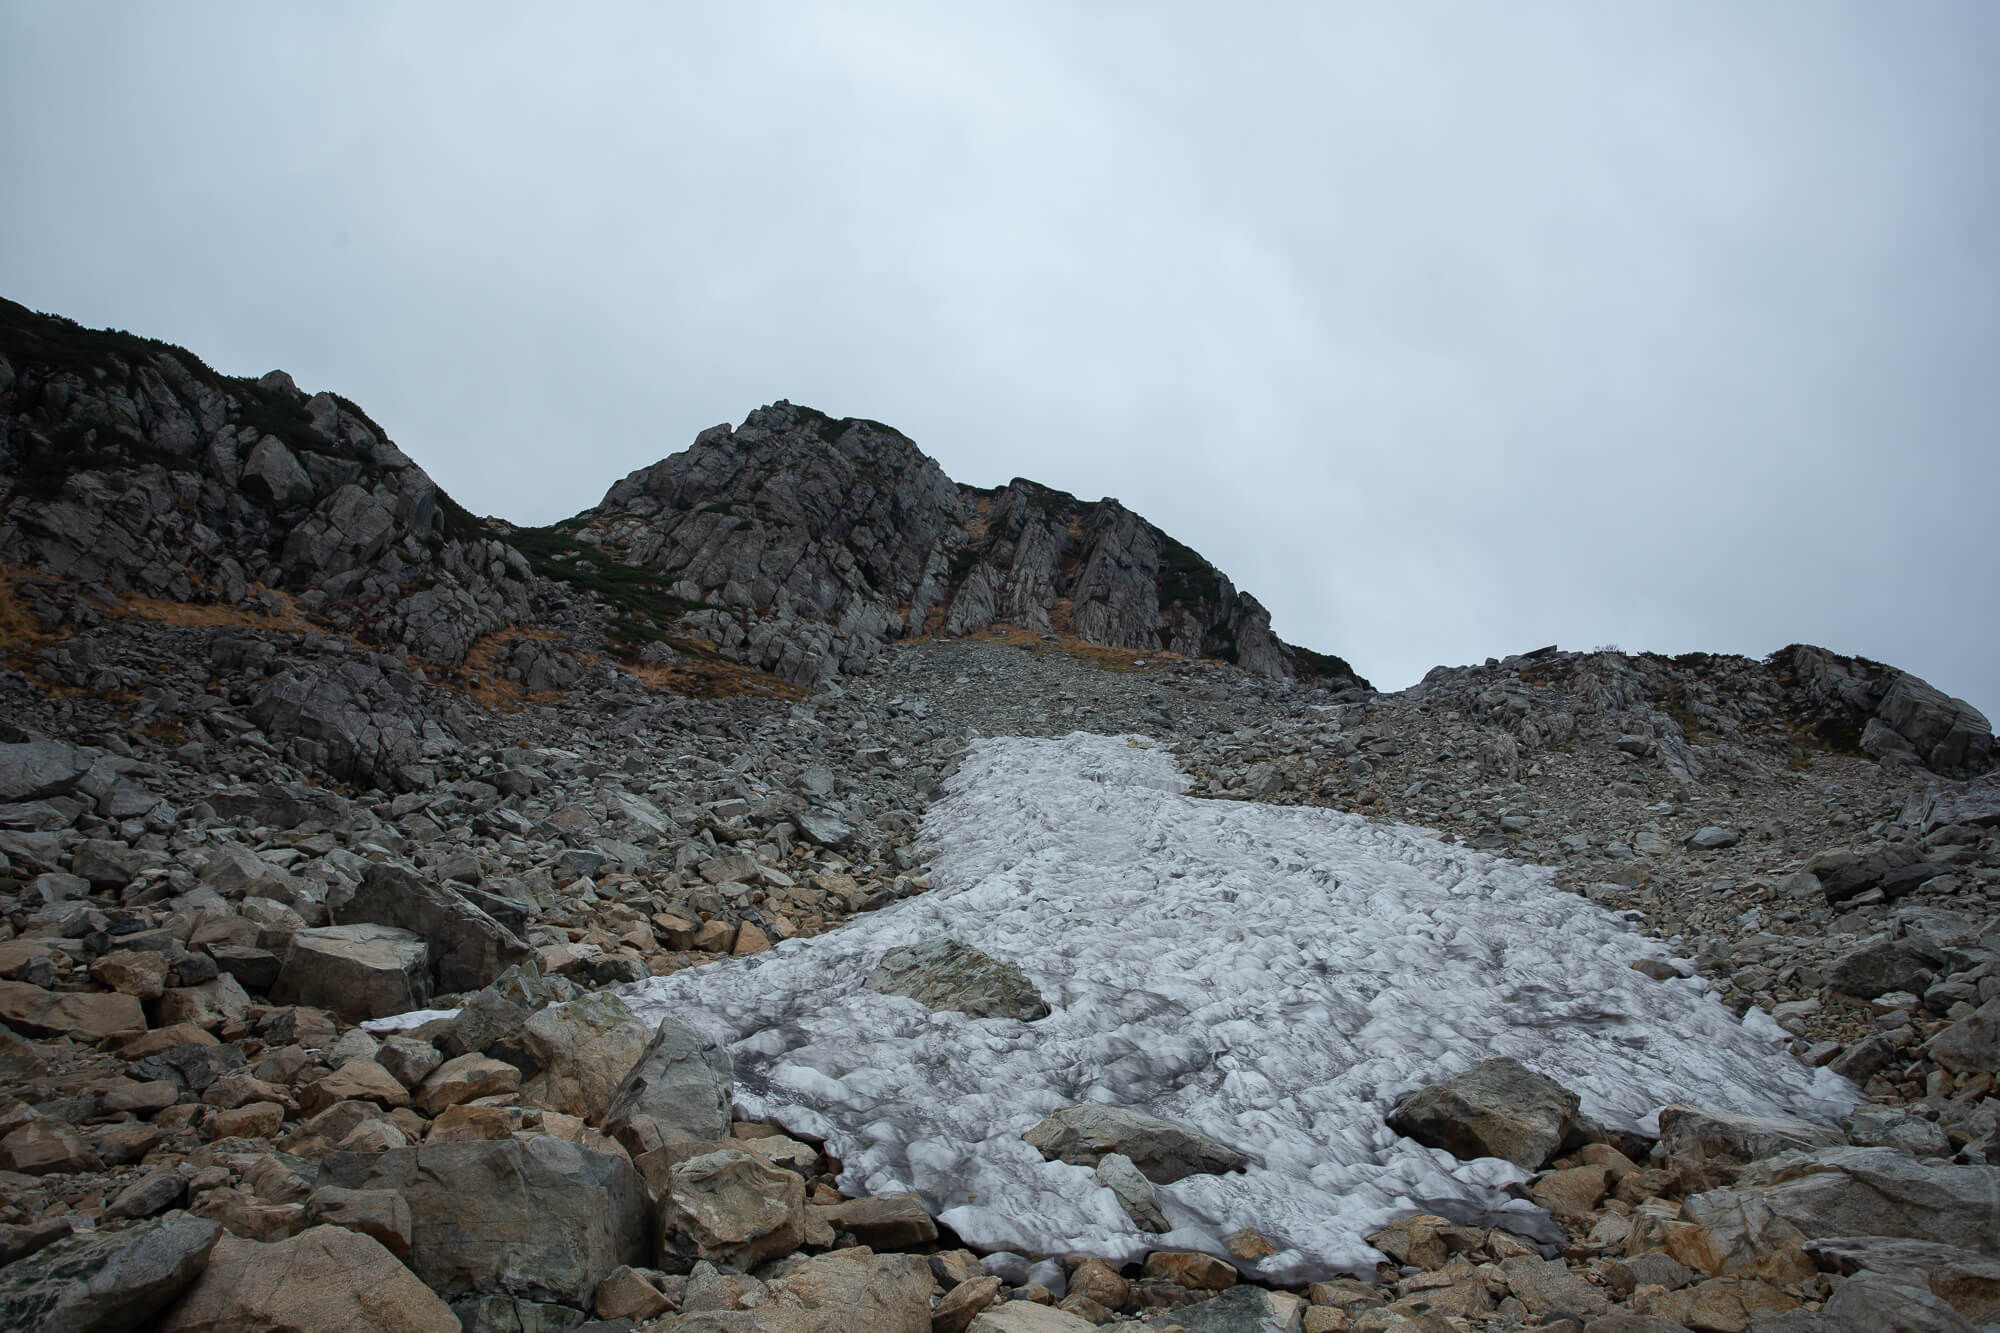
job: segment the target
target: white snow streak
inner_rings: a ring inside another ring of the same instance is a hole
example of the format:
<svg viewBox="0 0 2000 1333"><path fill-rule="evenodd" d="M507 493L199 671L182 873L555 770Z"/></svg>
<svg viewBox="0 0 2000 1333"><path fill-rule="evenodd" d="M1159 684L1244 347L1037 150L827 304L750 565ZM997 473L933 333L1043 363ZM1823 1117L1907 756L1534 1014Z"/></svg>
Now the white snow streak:
<svg viewBox="0 0 2000 1333"><path fill-rule="evenodd" d="M731 1051L744 1110L826 1138L845 1163L844 1190L877 1194L912 1190L975 1248L1134 1257L1156 1247L1223 1252L1222 1237L1251 1225L1284 1248L1254 1270L1267 1280L1296 1281L1374 1262L1364 1234L1410 1209L1525 1208L1499 1190L1523 1174L1497 1158L1467 1164L1394 1135L1381 1120L1398 1096L1494 1055L1511 1055L1580 1093L1585 1111L1610 1124L1641 1124L1666 1102L1833 1117L1852 1105L1853 1087L1784 1054L1774 1024L1740 1025L1694 981L1654 983L1627 964L1667 952L1615 915L1551 886L1551 873L1447 845L1421 831L1323 810L1189 799L1169 755L1141 740L1076 733L1059 740L981 740L927 820L937 887L816 939L638 984L624 993L643 1018L672 1014ZM1252 1154L1247 1173L1191 1177L1159 1190L1173 1233L1140 1234L1087 1169L1043 1161L1019 1136L1058 1106L1093 1100L1131 1106L1204 1131ZM944 935L1021 966L1055 1010L1043 1021L975 1020L861 988L887 948Z"/></svg>

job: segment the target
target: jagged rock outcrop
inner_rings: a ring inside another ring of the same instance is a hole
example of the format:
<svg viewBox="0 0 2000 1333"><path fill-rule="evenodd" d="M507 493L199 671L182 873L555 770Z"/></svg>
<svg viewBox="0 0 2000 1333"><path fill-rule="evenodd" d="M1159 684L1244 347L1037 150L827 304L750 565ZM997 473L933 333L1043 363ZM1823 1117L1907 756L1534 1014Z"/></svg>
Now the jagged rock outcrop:
<svg viewBox="0 0 2000 1333"><path fill-rule="evenodd" d="M681 623L725 651L790 680L811 683L861 668L892 639L928 632L961 635L1003 621L1034 632L1070 633L1087 643L1222 658L1264 677L1319 677L1331 684L1365 686L1342 661L1289 647L1272 634L1267 611L1200 556L1110 498L1090 503L1020 478L992 491L958 486L905 436L875 421L833 418L783 401L751 413L740 428L711 427L688 449L614 484L601 504L566 525L576 540L628 565L661 571L688 609Z"/></svg>
<svg viewBox="0 0 2000 1333"><path fill-rule="evenodd" d="M305 394L281 371L254 381L218 375L187 351L115 331L95 331L0 300L0 561L59 581L33 581L21 589L44 628L95 622L107 594L236 605L264 589L294 591L298 609L380 645L398 644L425 662L455 666L478 637L529 617L531 572L525 558L495 540L431 481L357 406L331 393Z"/></svg>

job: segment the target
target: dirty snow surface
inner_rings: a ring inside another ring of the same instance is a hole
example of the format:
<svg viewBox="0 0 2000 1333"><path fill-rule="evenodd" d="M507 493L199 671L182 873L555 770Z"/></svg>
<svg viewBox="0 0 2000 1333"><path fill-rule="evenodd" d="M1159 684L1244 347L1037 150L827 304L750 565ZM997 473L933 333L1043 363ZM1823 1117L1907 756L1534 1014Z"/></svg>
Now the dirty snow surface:
<svg viewBox="0 0 2000 1333"><path fill-rule="evenodd" d="M1295 1282L1374 1262L1363 1236L1403 1212L1529 1208L1499 1188L1525 1175L1497 1158L1464 1163L1393 1134L1382 1117L1401 1095L1495 1055L1510 1055L1579 1092L1585 1111L1610 1124L1639 1125L1667 1102L1828 1117L1848 1110L1855 1090L1790 1058L1760 1010L1740 1024L1694 980L1655 983L1627 964L1667 952L1615 915L1550 885L1551 873L1442 843L1418 830L1323 810L1185 798L1171 756L1140 739L1077 734L1056 740L980 740L927 820L937 887L817 938L639 984L624 993L643 1018L672 1014L730 1050L743 1110L825 1138L845 1164L846 1193L914 1192L974 1248L1131 1258L1153 1248L1223 1251L1224 1236L1252 1226L1282 1248L1253 1269L1266 1280ZM1047 1162L1019 1136L1057 1108L1087 1100L1130 1106L1200 1130L1251 1154L1249 1170L1158 1187L1171 1234L1139 1233L1088 1168ZM972 1018L865 990L862 983L888 948L945 935L1020 966L1054 1009L1037 1022Z"/></svg>

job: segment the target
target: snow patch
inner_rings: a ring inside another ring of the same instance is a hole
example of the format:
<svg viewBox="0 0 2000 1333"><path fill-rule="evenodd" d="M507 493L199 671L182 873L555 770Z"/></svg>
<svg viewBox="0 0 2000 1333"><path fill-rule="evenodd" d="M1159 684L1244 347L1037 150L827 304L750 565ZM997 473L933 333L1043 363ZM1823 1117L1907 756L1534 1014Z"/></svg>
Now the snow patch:
<svg viewBox="0 0 2000 1333"><path fill-rule="evenodd" d="M1369 1268L1378 1257L1364 1235L1410 1210L1528 1210L1502 1191L1524 1173L1494 1158L1465 1163L1395 1135L1382 1117L1404 1093L1506 1054L1580 1093L1585 1111L1610 1125L1639 1126L1667 1102L1832 1119L1852 1106L1853 1086L1787 1056L1774 1024L1740 1024L1694 980L1653 982L1628 964L1668 952L1617 915L1552 886L1552 873L1445 844L1418 830L1319 809L1191 799L1169 755L1141 739L1078 734L978 741L923 830L936 847L934 889L813 939L626 987L624 998L648 1022L670 1013L730 1050L743 1111L825 1137L845 1164L844 1191L877 1194L911 1190L975 1249L1135 1258L1156 1247L1224 1253L1223 1236L1249 1225L1282 1248L1250 1269L1280 1283ZM1205 1132L1252 1155L1246 1173L1190 1177L1157 1191L1173 1230L1162 1237L1139 1232L1088 1169L1046 1161L1019 1136L1059 1107L1088 1100L1130 1106ZM1037 1022L972 1018L862 988L886 949L946 935L1020 967L1055 1010Z"/></svg>

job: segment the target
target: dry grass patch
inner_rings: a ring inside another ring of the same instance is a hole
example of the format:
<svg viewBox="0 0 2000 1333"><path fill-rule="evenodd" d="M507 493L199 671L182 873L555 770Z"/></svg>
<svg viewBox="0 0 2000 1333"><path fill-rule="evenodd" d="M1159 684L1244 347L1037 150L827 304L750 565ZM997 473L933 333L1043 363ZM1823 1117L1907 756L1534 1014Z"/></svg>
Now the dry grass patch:
<svg viewBox="0 0 2000 1333"><path fill-rule="evenodd" d="M1072 634L1057 631L1052 642L1042 632L1017 626L1007 622L997 622L986 630L962 637L961 642L985 643L1037 652L1058 652L1093 664L1104 670L1123 673L1144 673L1184 660L1180 655L1157 650L1142 650L1090 643Z"/></svg>

